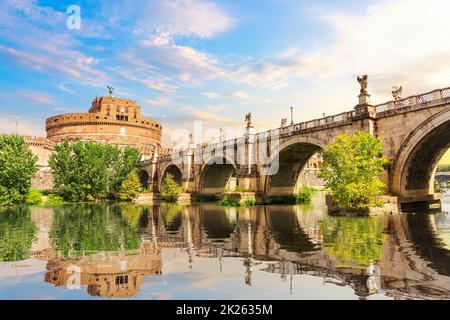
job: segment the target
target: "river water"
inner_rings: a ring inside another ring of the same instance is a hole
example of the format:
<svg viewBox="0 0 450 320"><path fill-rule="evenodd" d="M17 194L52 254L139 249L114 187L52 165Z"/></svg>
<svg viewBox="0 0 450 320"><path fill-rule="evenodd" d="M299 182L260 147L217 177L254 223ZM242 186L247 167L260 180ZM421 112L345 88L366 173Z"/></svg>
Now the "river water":
<svg viewBox="0 0 450 320"><path fill-rule="evenodd" d="M427 214L422 213L377 217L331 217L327 215L322 194L316 194L310 205L295 205L260 206L248 208L226 208L213 204L144 206L131 204L93 205L72 205L50 208L27 207L0 209L0 299L274 299L450 299L450 217L444 213ZM445 196L443 203L444 211L450 211L450 196Z"/></svg>

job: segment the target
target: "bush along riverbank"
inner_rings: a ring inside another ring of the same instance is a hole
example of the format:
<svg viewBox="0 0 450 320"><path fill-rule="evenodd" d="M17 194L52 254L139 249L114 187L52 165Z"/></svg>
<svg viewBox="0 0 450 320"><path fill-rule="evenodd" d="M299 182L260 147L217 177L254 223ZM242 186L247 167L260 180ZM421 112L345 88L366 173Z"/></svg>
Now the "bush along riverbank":
<svg viewBox="0 0 450 320"><path fill-rule="evenodd" d="M323 153L323 162L319 171L318 177L324 180L326 189L330 191L331 196L336 212L340 211L343 214L368 214L372 209L383 205L382 197L386 192L386 184L380 179L388 159L384 155L384 151L382 142L380 138L374 136L369 133L361 131L353 135L343 134L337 136L336 141L328 146Z"/></svg>
<svg viewBox="0 0 450 320"><path fill-rule="evenodd" d="M270 195L258 200L250 193L239 193L225 194L223 198L217 202L222 206L240 206L244 207L253 206L259 204L264 205L287 204L298 204L309 203L311 200L313 195L317 190L314 188L307 186L303 186L297 194L287 195Z"/></svg>

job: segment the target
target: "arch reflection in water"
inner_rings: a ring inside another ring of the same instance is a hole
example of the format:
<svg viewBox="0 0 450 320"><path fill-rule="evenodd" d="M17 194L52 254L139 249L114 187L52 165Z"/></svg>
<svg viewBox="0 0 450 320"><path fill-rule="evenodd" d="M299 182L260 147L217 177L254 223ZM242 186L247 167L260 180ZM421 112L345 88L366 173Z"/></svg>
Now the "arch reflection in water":
<svg viewBox="0 0 450 320"><path fill-rule="evenodd" d="M27 211L15 209L0 217L0 246L2 260L21 261L29 257L47 261L47 270L44 277L46 283L73 288L82 287L92 296L115 297L139 297L139 292L152 293L162 289L159 281L169 282L175 293L180 288L197 287L195 275L201 274L203 279L228 279L221 289L204 287L205 293L211 290L220 295L229 282L244 287L237 294L249 294L258 297L269 289L267 281L278 273L278 285L270 282L270 290L282 290L288 284L288 297L295 298L307 294L301 290L307 275L332 286L311 287L310 290L336 290L335 298L340 298L344 288L351 289L357 297L364 298L377 293L387 297L406 298L449 298L450 285L449 268L449 251L440 237L443 215L406 215L366 218L344 218L327 216L323 203L316 199L311 206L264 206L248 208L224 208L214 204L183 206L171 204L156 206L140 206L132 204L67 206L55 208L32 208ZM20 243L19 253L7 253L7 243ZM65 294L70 296L70 289Z"/></svg>

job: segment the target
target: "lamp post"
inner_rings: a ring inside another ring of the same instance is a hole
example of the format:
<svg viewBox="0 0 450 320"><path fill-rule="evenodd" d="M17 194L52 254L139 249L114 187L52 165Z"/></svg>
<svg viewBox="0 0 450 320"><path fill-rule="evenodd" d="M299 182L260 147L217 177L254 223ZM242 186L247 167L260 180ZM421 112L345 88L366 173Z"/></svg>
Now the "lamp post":
<svg viewBox="0 0 450 320"><path fill-rule="evenodd" d="M293 107L290 107L291 115L291 125L295 124L294 123L293 118Z"/></svg>

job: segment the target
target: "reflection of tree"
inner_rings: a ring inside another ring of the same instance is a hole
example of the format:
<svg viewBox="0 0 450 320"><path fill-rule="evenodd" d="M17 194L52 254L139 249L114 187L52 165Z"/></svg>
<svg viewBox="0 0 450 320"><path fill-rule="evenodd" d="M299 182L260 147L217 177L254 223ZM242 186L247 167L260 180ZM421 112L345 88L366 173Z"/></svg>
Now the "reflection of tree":
<svg viewBox="0 0 450 320"><path fill-rule="evenodd" d="M130 227L137 228L139 225L140 218L142 215L145 207L143 206L137 205L133 203L125 202L127 203L121 203L113 210L118 210L120 213L122 217L127 223Z"/></svg>
<svg viewBox="0 0 450 320"><path fill-rule="evenodd" d="M220 239L229 238L233 231L235 226L230 222L223 209L219 207L218 208L212 207L210 209L208 208L207 212L203 212L202 217L202 221L203 227L206 232L209 239Z"/></svg>
<svg viewBox="0 0 450 320"><path fill-rule="evenodd" d="M294 207L287 207L281 206L272 208L269 213L270 215L270 222L271 232L276 242L284 249L294 252L300 253L312 251L316 249L314 244L310 240L306 231L301 228L295 215L292 209Z"/></svg>
<svg viewBox="0 0 450 320"><path fill-rule="evenodd" d="M334 257L339 261L343 263L350 263L355 264L361 268L365 268L373 262L381 259L383 252L383 245L388 236L383 232L381 217L329 217L319 222L320 228L323 235L323 240L326 251L329 255Z"/></svg>
<svg viewBox="0 0 450 320"><path fill-rule="evenodd" d="M53 226L50 235L53 243L58 251L66 257L70 250L74 250L77 255L84 251L118 251L123 244L123 249L135 249L139 247L140 241L137 226L128 224L126 220L122 217L120 207L109 207L106 205L76 205L55 208L55 212Z"/></svg>
<svg viewBox="0 0 450 320"><path fill-rule="evenodd" d="M15 207L11 208L0 209L0 261L14 261L23 260L27 258L34 239L36 231L36 227L31 219L31 214L29 208L25 207Z"/></svg>
<svg viewBox="0 0 450 320"><path fill-rule="evenodd" d="M178 231L182 223L182 219L181 212L183 207L180 205L176 203L162 203L161 205L161 209L164 214L164 221L165 227L167 231Z"/></svg>

